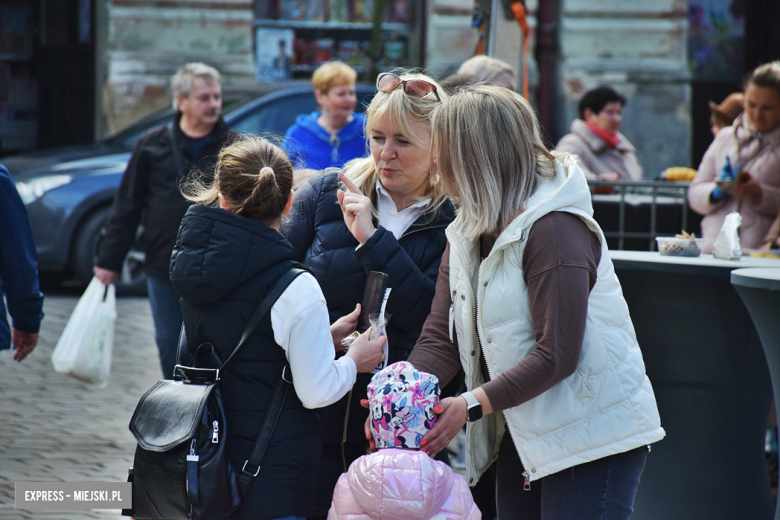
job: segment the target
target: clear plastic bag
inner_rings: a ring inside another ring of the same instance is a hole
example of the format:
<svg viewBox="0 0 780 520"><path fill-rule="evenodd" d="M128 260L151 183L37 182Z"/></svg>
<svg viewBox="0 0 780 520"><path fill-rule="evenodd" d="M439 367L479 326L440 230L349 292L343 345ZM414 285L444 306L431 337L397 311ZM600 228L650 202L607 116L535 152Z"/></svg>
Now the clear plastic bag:
<svg viewBox="0 0 780 520"><path fill-rule="evenodd" d="M741 215L737 212L733 212L726 215L721 229L713 245L713 256L717 258L732 260L739 260L742 254L740 243L739 232L738 230L742 220Z"/></svg>
<svg viewBox="0 0 780 520"><path fill-rule="evenodd" d="M83 295L79 300L64 329L52 354L52 362L56 371L91 383L105 384L110 373L116 313L115 285L104 286L97 278L93 278Z"/></svg>
<svg viewBox="0 0 780 520"><path fill-rule="evenodd" d="M386 326L392 316L388 313L371 313L368 317L371 327L371 331L369 335L369 340L374 340L382 336L386 337ZM389 351L389 346L387 340L383 347L384 358L371 373L375 374L382 370L387 366Z"/></svg>

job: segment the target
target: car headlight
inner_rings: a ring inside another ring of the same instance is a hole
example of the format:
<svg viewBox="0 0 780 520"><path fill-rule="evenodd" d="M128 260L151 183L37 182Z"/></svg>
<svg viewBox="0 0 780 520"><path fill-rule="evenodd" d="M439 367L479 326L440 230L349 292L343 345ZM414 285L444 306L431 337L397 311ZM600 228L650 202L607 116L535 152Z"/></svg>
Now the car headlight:
<svg viewBox="0 0 780 520"><path fill-rule="evenodd" d="M29 205L44 195L47 191L65 185L72 180L72 175L51 175L34 178L28 181L21 181L15 183L22 200L25 205Z"/></svg>

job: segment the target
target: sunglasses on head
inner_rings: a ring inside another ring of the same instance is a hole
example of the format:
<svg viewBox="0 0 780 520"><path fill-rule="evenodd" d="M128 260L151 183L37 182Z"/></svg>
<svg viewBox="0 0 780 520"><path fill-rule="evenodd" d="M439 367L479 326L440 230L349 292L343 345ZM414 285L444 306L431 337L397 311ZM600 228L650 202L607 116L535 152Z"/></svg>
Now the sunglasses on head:
<svg viewBox="0 0 780 520"><path fill-rule="evenodd" d="M426 81L417 79L415 80L403 80L398 76L392 73L381 73L377 79L377 90L384 93L389 93L403 86L404 93L410 97L421 99L432 93L436 96L437 101L441 102L436 86Z"/></svg>

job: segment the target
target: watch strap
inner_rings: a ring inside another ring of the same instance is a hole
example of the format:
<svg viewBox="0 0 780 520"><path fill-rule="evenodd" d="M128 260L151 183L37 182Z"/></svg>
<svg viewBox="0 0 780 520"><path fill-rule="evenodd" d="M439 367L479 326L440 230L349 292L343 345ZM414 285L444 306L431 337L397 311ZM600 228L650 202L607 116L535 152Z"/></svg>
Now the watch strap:
<svg viewBox="0 0 780 520"><path fill-rule="evenodd" d="M469 409L480 404L476 397L469 391L461 394L465 399L467 403L467 405Z"/></svg>

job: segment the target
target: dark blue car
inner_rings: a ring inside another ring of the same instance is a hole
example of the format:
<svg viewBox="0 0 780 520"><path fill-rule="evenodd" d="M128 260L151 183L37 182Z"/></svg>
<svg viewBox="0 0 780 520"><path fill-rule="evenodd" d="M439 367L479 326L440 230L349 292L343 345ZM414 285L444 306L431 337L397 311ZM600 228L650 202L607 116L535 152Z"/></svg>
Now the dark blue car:
<svg viewBox="0 0 780 520"><path fill-rule="evenodd" d="M155 113L111 137L91 144L62 147L0 158L0 162L8 168L26 205L35 238L41 272L55 272L73 276L85 284L92 279L92 269L102 229L110 211L111 205L135 143L146 130L173 120L174 113L171 108ZM224 119L233 130L253 134L282 136L298 115L315 111L317 107L311 85L270 85L252 93L224 92L223 111ZM135 248L128 254L117 289L126 294L145 292L145 276L143 270L143 253ZM358 100L357 111L363 111L376 91L373 87L357 85ZM143 239L139 229L139 240Z"/></svg>

